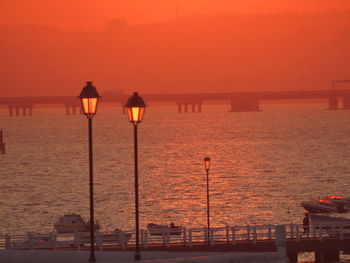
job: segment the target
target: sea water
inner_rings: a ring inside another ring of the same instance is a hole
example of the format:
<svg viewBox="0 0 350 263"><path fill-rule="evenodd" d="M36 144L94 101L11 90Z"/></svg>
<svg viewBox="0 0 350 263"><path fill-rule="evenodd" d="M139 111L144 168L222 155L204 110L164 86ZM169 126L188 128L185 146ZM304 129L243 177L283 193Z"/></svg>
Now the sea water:
<svg viewBox="0 0 350 263"><path fill-rule="evenodd" d="M260 112L228 112L228 105L204 105L201 113L177 113L176 105L148 107L143 121L138 127L140 214L140 228L146 228L147 223L167 224L173 223L189 228L206 226L206 174L203 158L211 157L209 178L211 226L241 225L302 223L304 209L299 205L302 201L316 199L321 196L334 194L350 196L350 111L343 110L331 111L326 109L326 104L283 104L277 105L263 104ZM34 109L34 116L9 117L6 109L0 110L0 129L3 129L7 153L0 156L0 233L50 232L59 216L68 213L78 213L87 220L89 216L88 133L87 118L82 115L65 115L64 108ZM93 121L94 186L95 216L107 231L116 228L134 230L134 139L133 128L119 107L107 107L102 105Z"/></svg>

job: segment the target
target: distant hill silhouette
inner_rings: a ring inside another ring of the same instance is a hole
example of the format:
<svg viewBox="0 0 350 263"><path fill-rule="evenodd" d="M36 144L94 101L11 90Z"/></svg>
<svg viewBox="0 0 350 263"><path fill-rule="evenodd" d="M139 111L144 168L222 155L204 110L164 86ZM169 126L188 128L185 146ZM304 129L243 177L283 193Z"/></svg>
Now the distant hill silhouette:
<svg viewBox="0 0 350 263"><path fill-rule="evenodd" d="M26 25L22 26L0 27L0 48L1 52L0 69L0 77L3 91L1 96L60 95L77 95L86 80L93 80L99 90L118 90L128 93L136 89L141 93L213 92L318 89L330 88L331 79L350 78L350 11L331 11L324 13L289 13L274 15L245 15L223 14L180 17L175 20L129 27L125 20L111 20L103 31L64 31L51 28Z"/></svg>

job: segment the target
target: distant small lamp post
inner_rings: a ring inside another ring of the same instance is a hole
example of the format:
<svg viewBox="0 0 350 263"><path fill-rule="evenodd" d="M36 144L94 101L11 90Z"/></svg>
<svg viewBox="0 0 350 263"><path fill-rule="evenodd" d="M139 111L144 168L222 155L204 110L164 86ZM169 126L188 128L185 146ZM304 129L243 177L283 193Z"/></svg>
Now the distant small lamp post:
<svg viewBox="0 0 350 263"><path fill-rule="evenodd" d="M204 158L204 162L207 176L207 225L208 237L208 241L209 243L210 233L210 214L209 197L209 175L210 163L211 159L209 157L205 157L207 158Z"/></svg>
<svg viewBox="0 0 350 263"><path fill-rule="evenodd" d="M100 97L95 87L93 86L91 81L88 81L82 90L78 98L81 100L82 110L83 108L83 113L87 116L88 122L88 128L89 134L88 138L89 148L89 181L90 203L90 255L89 262L96 262L94 244L94 230L95 226L94 221L94 208L93 185L93 161L92 138L92 120L97 111L98 102Z"/></svg>
<svg viewBox="0 0 350 263"><path fill-rule="evenodd" d="M145 113L145 109L146 105L142 97L139 96L137 92L134 92L133 96L129 98L125 106L128 111L128 118L129 122L133 124L134 128L134 168L135 174L134 172L135 203L135 214L136 236L136 249L134 257L135 261L141 260L140 248L139 243L139 206L138 183L138 149L137 134L137 130L138 124L142 122L144 113Z"/></svg>

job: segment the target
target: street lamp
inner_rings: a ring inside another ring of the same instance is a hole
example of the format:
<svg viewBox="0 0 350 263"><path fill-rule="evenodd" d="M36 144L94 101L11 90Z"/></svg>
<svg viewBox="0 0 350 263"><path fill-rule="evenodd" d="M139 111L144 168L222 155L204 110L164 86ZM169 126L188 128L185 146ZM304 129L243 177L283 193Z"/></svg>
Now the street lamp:
<svg viewBox="0 0 350 263"><path fill-rule="evenodd" d="M136 260L134 261L141 260L141 257L139 243L139 207L138 184L138 158L137 135L137 130L138 124L142 122L145 109L146 105L142 97L139 96L137 92L134 92L133 96L129 98L125 106L128 110L128 121L134 125L134 167L135 171L134 175L135 201L135 214L136 236L136 249L134 258Z"/></svg>
<svg viewBox="0 0 350 263"><path fill-rule="evenodd" d="M209 197L209 175L210 163L211 159L209 157L205 157L207 158L204 158L204 162L207 176L207 225L208 237L208 241L209 243L210 233L210 214Z"/></svg>
<svg viewBox="0 0 350 263"><path fill-rule="evenodd" d="M90 203L90 255L89 262L96 262L94 247L94 230L95 226L94 221L94 211L93 188L93 161L92 138L92 117L96 114L98 103L100 97L95 87L93 86L91 81L87 81L78 98L81 100L82 109L84 114L87 116L88 122L88 128L89 134L88 138L89 146L89 181Z"/></svg>

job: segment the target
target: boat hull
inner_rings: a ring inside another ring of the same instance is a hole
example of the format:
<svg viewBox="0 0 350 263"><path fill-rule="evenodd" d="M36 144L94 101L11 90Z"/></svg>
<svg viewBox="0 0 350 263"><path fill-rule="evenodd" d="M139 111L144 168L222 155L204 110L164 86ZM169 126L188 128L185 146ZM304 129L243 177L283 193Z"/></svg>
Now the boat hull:
<svg viewBox="0 0 350 263"><path fill-rule="evenodd" d="M150 233L150 235L155 236L160 236L169 234L170 235L181 235L182 230L182 226L178 226L170 227L163 225L159 225L150 223L150 224L147 225L147 227Z"/></svg>
<svg viewBox="0 0 350 263"><path fill-rule="evenodd" d="M343 206L338 204L334 204L330 205L331 204L325 204L314 202L302 202L301 205L305 210L311 213L344 213L349 211L349 209L348 209Z"/></svg>
<svg viewBox="0 0 350 263"><path fill-rule="evenodd" d="M55 228L58 234L59 233L66 233L83 232L87 232L89 231L89 227L84 225L62 224L55 224Z"/></svg>

